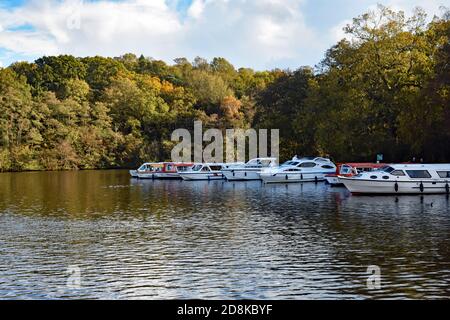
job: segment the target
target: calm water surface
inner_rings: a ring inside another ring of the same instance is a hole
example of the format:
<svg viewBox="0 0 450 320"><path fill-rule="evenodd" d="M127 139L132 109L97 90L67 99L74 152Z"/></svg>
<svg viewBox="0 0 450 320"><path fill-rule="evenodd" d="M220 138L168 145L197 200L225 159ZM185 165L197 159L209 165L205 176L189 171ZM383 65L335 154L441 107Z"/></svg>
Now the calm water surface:
<svg viewBox="0 0 450 320"><path fill-rule="evenodd" d="M445 195L421 196L353 196L342 188L332 188L322 183L317 184L263 185L259 182L227 182L139 181L130 179L126 171L88 171L80 172L0 173L0 298L56 299L63 298L138 299L211 298L287 299L450 298L450 200ZM367 289L368 265L378 265L381 271L381 289ZM80 270L80 286L76 286L70 271Z"/></svg>

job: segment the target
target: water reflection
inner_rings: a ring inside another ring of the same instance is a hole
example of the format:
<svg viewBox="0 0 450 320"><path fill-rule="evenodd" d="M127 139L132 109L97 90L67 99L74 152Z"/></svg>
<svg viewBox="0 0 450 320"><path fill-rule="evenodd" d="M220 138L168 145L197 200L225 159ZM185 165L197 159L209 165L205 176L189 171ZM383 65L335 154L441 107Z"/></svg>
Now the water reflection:
<svg viewBox="0 0 450 320"><path fill-rule="evenodd" d="M301 298L447 298L450 288L449 277L450 211L449 199L444 196L367 197L350 195L344 188L332 188L324 184L263 185L259 182L227 182L219 181L201 182L131 180L125 171L88 171L82 172L21 173L0 174L0 297L43 298L245 298L259 299L280 298L284 299ZM366 270L369 265L380 265L382 280L380 290L368 291ZM67 288L67 266L78 266L81 271L81 288Z"/></svg>

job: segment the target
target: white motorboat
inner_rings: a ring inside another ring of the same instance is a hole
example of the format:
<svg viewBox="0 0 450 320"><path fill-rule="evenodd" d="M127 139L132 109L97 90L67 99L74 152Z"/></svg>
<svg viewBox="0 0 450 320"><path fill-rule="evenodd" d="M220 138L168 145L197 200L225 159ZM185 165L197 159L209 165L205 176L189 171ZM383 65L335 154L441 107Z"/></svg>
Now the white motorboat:
<svg viewBox="0 0 450 320"><path fill-rule="evenodd" d="M138 169L129 171L130 175L134 178L148 179L152 179L154 174L158 169L162 167L162 163L143 163Z"/></svg>
<svg viewBox="0 0 450 320"><path fill-rule="evenodd" d="M336 171L337 172L325 175L326 182L332 186L337 186L342 184L339 180L338 176L350 177L358 174L362 172L372 171L377 170L382 167L386 166L386 164L378 163L341 163L337 165Z"/></svg>
<svg viewBox="0 0 450 320"><path fill-rule="evenodd" d="M306 157L300 158L294 157L293 159L284 163L280 166L275 168L268 168L261 171L260 176L264 183L280 183L295 182L322 181L325 179L325 175L336 172L336 167L334 163L328 159L319 157Z"/></svg>
<svg viewBox="0 0 450 320"><path fill-rule="evenodd" d="M183 180L220 180L224 178L222 171L224 164L218 163L203 163L201 164L197 164L192 167L188 170L179 173Z"/></svg>
<svg viewBox="0 0 450 320"><path fill-rule="evenodd" d="M376 171L370 172L366 172L350 177L339 176L339 181L343 183L347 189L353 193L374 194L425 194L450 193L450 164L391 164Z"/></svg>
<svg viewBox="0 0 450 320"><path fill-rule="evenodd" d="M260 180L260 173L263 168L275 167L278 164L276 163L277 159L275 158L265 157L267 158L257 158L253 159L242 165L234 165L226 166L222 171L222 172L226 179L230 181L243 180Z"/></svg>

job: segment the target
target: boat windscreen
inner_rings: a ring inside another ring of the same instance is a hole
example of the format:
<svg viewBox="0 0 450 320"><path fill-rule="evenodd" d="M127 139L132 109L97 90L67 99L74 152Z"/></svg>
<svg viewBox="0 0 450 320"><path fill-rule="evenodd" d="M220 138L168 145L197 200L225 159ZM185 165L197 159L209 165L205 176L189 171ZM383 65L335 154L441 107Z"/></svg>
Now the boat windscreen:
<svg viewBox="0 0 450 320"><path fill-rule="evenodd" d="M202 169L203 165L195 165L192 167L192 171L200 171Z"/></svg>
<svg viewBox="0 0 450 320"><path fill-rule="evenodd" d="M192 167L192 165L183 165L181 166L177 166L177 168L176 168L178 172L184 172L190 170Z"/></svg>
<svg viewBox="0 0 450 320"><path fill-rule="evenodd" d="M269 165L273 162L270 160L260 160L260 163L259 163L262 167L266 167L271 166Z"/></svg>
<svg viewBox="0 0 450 320"><path fill-rule="evenodd" d="M352 171L352 167L351 167L347 165L343 165L341 168L340 173L343 174L350 174Z"/></svg>
<svg viewBox="0 0 450 320"><path fill-rule="evenodd" d="M389 173L395 170L395 169L389 166L383 166L385 167L381 167L379 170L379 171L383 171Z"/></svg>

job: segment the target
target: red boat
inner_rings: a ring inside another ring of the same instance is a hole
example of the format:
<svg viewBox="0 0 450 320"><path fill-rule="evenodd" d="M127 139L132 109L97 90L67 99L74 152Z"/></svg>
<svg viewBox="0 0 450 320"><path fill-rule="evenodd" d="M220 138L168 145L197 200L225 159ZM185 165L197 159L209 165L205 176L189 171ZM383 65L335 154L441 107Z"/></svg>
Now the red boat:
<svg viewBox="0 0 450 320"><path fill-rule="evenodd" d="M190 163L170 162L164 162L161 169L158 171L154 173L154 178L159 179L182 179L178 172L182 172L186 171L191 168L194 164L195 163Z"/></svg>
<svg viewBox="0 0 450 320"><path fill-rule="evenodd" d="M325 175L325 180L331 185L339 185L343 183L339 182L338 176L350 177L358 174L363 172L373 171L387 165L383 163L338 163L337 166L336 173L332 174Z"/></svg>

